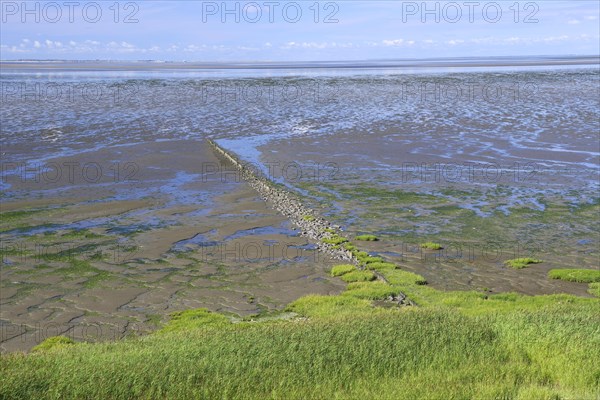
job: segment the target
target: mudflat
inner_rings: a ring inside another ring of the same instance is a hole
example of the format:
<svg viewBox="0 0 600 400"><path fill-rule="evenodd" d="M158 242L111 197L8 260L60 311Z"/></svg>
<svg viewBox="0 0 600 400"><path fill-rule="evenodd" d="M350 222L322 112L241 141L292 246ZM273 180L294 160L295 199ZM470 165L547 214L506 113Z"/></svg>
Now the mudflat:
<svg viewBox="0 0 600 400"><path fill-rule="evenodd" d="M50 160L45 165L65 165L70 163L107 165L112 160L124 160L136 171L125 178L115 180L113 175L105 174L93 182L85 176L35 182L34 174L6 176L12 196L3 202L1 227L3 262L0 279L1 293L2 351L26 350L48 337L61 334L80 340L108 340L152 331L174 311L203 307L241 318L279 309L307 293L334 294L344 289L343 283L326 272L332 261L316 251L306 239L298 235L284 218L268 207L232 170L222 174L213 172L222 166L203 141L168 141L109 148Z"/></svg>

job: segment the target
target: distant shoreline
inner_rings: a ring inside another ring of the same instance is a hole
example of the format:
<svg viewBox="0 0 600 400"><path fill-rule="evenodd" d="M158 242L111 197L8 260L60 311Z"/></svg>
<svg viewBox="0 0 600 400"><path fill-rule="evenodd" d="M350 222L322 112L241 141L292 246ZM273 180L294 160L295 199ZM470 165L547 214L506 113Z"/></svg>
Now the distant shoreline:
<svg viewBox="0 0 600 400"><path fill-rule="evenodd" d="M28 60L0 61L0 69L49 70L113 70L117 71L128 70L202 70L229 69L233 70L292 69L367 69L390 68L437 68L460 67L502 67L592 65L600 65L600 56L531 56L527 57L493 57L471 58L442 58L391 60L347 61L307 62L174 62L146 60L142 61L56 60Z"/></svg>

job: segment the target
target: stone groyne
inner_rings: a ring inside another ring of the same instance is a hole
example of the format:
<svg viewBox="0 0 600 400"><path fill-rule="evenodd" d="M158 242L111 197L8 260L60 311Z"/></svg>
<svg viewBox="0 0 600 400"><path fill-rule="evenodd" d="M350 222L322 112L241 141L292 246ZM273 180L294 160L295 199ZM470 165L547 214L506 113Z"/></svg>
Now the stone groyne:
<svg viewBox="0 0 600 400"><path fill-rule="evenodd" d="M332 239L341 233L339 226L332 224L320 216L313 210L304 206L294 195L283 189L277 187L267 178L258 171L239 160L236 156L225 150L209 138L207 141L219 156L234 166L240 172L240 177L261 195L262 199L268 203L275 209L290 220L298 227L301 235L316 241L319 250L326 253L332 258L359 265L358 261L351 252L342 247L322 242L327 239Z"/></svg>
<svg viewBox="0 0 600 400"><path fill-rule="evenodd" d="M316 241L318 250L328 255L332 258L356 265L360 270L365 268L353 253L340 245L323 242L341 237L341 228L329 222L312 209L305 207L297 197L283 188L279 188L259 171L238 159L235 155L227 151L212 140L206 139L218 157L233 165L238 170L240 177L259 193L262 199L287 218L298 227L301 235ZM388 297L385 302L400 305L416 305L400 291L397 295ZM372 271L379 280L389 283L385 277L377 271Z"/></svg>

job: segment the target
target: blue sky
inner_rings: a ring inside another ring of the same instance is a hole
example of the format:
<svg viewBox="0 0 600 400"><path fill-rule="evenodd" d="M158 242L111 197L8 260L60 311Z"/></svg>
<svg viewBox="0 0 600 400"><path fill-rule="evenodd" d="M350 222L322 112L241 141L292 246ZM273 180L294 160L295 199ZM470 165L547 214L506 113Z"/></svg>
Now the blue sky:
<svg viewBox="0 0 600 400"><path fill-rule="evenodd" d="M25 10L22 2L2 0L0 59L81 59L201 61L313 61L482 56L600 54L600 2L594 0L574 1L436 1L424 2L384 1L239 1L105 1L89 2L47 1L27 2Z"/></svg>

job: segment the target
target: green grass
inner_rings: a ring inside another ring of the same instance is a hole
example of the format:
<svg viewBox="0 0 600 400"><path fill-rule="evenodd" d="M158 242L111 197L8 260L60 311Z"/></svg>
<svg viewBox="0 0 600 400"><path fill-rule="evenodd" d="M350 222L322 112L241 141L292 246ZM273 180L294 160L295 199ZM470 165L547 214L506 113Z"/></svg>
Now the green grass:
<svg viewBox="0 0 600 400"><path fill-rule="evenodd" d="M505 265L514 269L521 269L525 268L531 264L536 264L544 262L541 260L527 257L525 258L521 258L511 259L504 262Z"/></svg>
<svg viewBox="0 0 600 400"><path fill-rule="evenodd" d="M332 276L340 276L348 273L357 270L355 266L353 265L347 264L343 264L341 265L337 265L332 268L331 273Z"/></svg>
<svg viewBox="0 0 600 400"><path fill-rule="evenodd" d="M339 245L348 242L348 239L341 237L337 235L333 235L329 238L325 238L321 240L324 243L334 245Z"/></svg>
<svg viewBox="0 0 600 400"><path fill-rule="evenodd" d="M303 215L302 218L303 220L307 221L311 222L309 221L314 221L315 219L315 217L310 215Z"/></svg>
<svg viewBox="0 0 600 400"><path fill-rule="evenodd" d="M346 282L360 282L371 281L376 279L375 275L370 271L353 271L342 275L340 278Z"/></svg>
<svg viewBox="0 0 600 400"><path fill-rule="evenodd" d="M360 299L381 300L393 295L398 294L399 290L398 288L385 283L377 281L371 282L355 282L348 284L347 290L342 294L345 296L352 296Z"/></svg>
<svg viewBox="0 0 600 400"><path fill-rule="evenodd" d="M75 344L75 342L70 338L63 336L54 336L46 339L39 344L32 348L32 352L41 352L45 351L54 350L67 346Z"/></svg>
<svg viewBox="0 0 600 400"><path fill-rule="evenodd" d="M419 246L422 248L433 250L439 250L444 248L438 243L432 242L426 242L424 243L423 243Z"/></svg>
<svg viewBox="0 0 600 400"><path fill-rule="evenodd" d="M176 312L172 313L170 321L158 332L163 333L193 329L208 326L220 326L229 323L229 319L223 315L210 312L210 311L200 308L202 309L195 309Z"/></svg>
<svg viewBox="0 0 600 400"><path fill-rule="evenodd" d="M14 355L4 356L0 365L0 396L5 399L188 399L192 398L213 399L433 399L594 399L598 395L600 344L596 310L584 304L577 307L558 304L534 311L516 310L512 313L469 316L455 310L372 308L368 301L345 296L313 296L309 299L313 309L319 305L320 315L305 320L209 325L114 343L82 344L30 356ZM296 302L292 308L303 311L302 302Z"/></svg>
<svg viewBox="0 0 600 400"><path fill-rule="evenodd" d="M386 262L382 262L376 261L378 262L374 262L366 264L366 268L368 269L380 271L392 269L396 269L396 265L392 263Z"/></svg>
<svg viewBox="0 0 600 400"><path fill-rule="evenodd" d="M354 239L361 241L376 241L380 240L376 237L378 236L368 234L364 234L364 235L355 236L357 237Z"/></svg>
<svg viewBox="0 0 600 400"><path fill-rule="evenodd" d="M589 284L588 292L593 295L597 297L600 297L600 282L593 282Z"/></svg>
<svg viewBox="0 0 600 400"><path fill-rule="evenodd" d="M374 263L383 263L384 261L381 257L367 256L368 257L363 257L359 258L359 260L361 263L366 265Z"/></svg>
<svg viewBox="0 0 600 400"><path fill-rule="evenodd" d="M582 269L553 269L548 272L548 276L552 279L559 279L567 281L589 283L600 282L600 270Z"/></svg>
<svg viewBox="0 0 600 400"><path fill-rule="evenodd" d="M357 250L357 247L349 242L347 242L343 244L344 249L348 250L349 251L353 251Z"/></svg>
<svg viewBox="0 0 600 400"><path fill-rule="evenodd" d="M355 256L362 264L366 264L380 262L384 262L383 258L379 257L370 256L368 253L364 252L359 252L355 254Z"/></svg>
<svg viewBox="0 0 600 400"><path fill-rule="evenodd" d="M420 275L411 272L400 270L386 270L384 275L388 280L391 284L398 285L409 285L409 287L413 285L423 285L427 284L426 279Z"/></svg>

